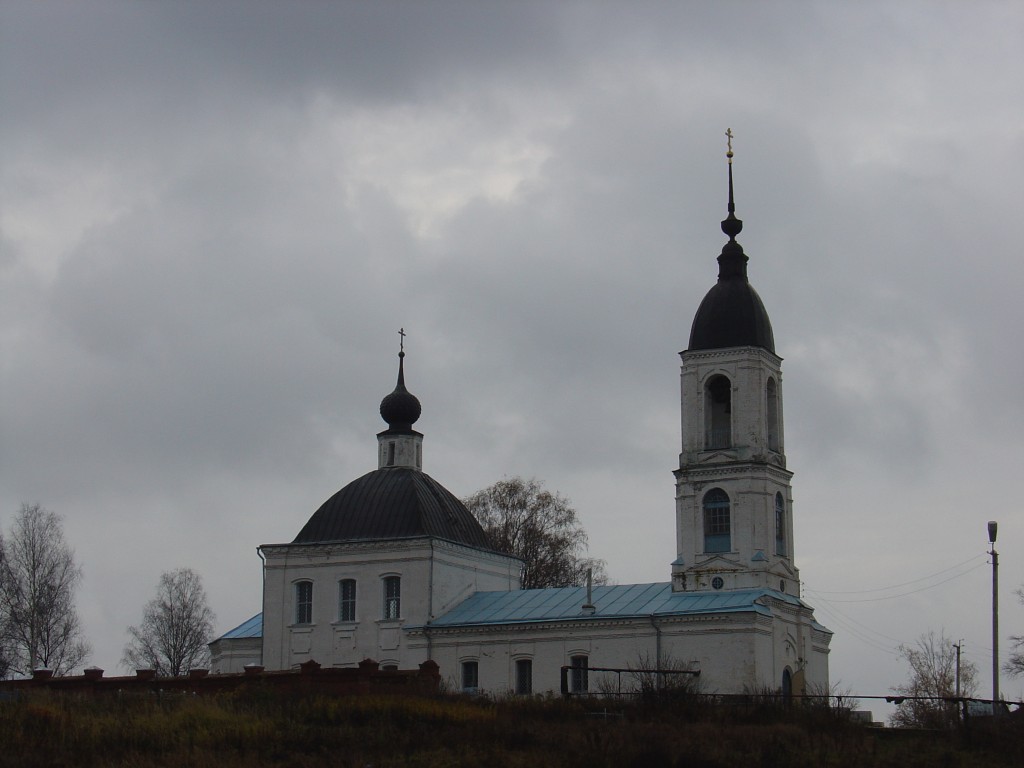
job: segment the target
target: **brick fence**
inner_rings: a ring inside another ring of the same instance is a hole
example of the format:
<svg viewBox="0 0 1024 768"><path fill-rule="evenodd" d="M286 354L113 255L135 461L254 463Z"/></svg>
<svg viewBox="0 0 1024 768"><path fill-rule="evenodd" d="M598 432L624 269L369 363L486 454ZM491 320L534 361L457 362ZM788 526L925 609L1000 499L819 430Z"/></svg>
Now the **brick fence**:
<svg viewBox="0 0 1024 768"><path fill-rule="evenodd" d="M54 677L51 670L37 670L30 679L0 681L0 694L14 695L41 690L88 695L104 695L135 692L175 692L199 695L210 695L228 692L260 689L283 693L322 693L336 695L382 694L389 695L421 695L438 693L440 678L438 665L430 659L419 665L419 670L380 670L378 662L366 658L355 668L324 668L313 660L303 663L298 669L267 672L262 666L249 665L243 673L209 675L206 669L191 670L187 676L172 678L159 678L153 669L137 670L134 676L104 677L104 670L94 667L86 669L81 676Z"/></svg>

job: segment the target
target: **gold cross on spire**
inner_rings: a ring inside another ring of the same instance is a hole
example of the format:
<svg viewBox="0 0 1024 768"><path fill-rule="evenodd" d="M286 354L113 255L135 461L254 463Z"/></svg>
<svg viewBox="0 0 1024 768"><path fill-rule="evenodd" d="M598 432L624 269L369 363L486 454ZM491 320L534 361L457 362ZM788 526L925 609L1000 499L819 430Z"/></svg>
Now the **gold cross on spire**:
<svg viewBox="0 0 1024 768"><path fill-rule="evenodd" d="M731 164L733 155L732 146L733 133L729 127L725 133L727 137L727 154L726 154L729 164Z"/></svg>

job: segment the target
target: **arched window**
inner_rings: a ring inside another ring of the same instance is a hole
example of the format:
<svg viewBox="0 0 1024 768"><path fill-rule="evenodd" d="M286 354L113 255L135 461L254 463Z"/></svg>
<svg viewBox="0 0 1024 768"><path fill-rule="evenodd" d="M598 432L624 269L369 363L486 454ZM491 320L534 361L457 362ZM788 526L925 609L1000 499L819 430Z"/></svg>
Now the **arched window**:
<svg viewBox="0 0 1024 768"><path fill-rule="evenodd" d="M399 576L388 576L383 579L383 594L384 598L383 607L383 618L386 620L396 620L400 618L401 614L400 597L401 599L401 580Z"/></svg>
<svg viewBox="0 0 1024 768"><path fill-rule="evenodd" d="M776 555L787 555L786 538L786 520L785 501L782 493L777 493L775 497L775 528L776 550Z"/></svg>
<svg viewBox="0 0 1024 768"><path fill-rule="evenodd" d="M715 553L731 551L730 501L728 496L722 489L716 488L708 491L703 498L704 530L704 553Z"/></svg>
<svg viewBox="0 0 1024 768"><path fill-rule="evenodd" d="M709 379L705 387L705 415L706 437L705 445L706 449L731 448L731 383L727 377L718 374Z"/></svg>
<svg viewBox="0 0 1024 768"><path fill-rule="evenodd" d="M778 452L780 450L779 431L778 404L778 388L774 378L769 378L766 387L766 426L767 446L769 450Z"/></svg>
<svg viewBox="0 0 1024 768"><path fill-rule="evenodd" d="M300 581L295 584L295 624L312 624L313 593L313 585L311 581Z"/></svg>
<svg viewBox="0 0 1024 768"><path fill-rule="evenodd" d="M340 622L352 622L356 621L356 581L353 579L344 579L339 582L339 611L338 618Z"/></svg>

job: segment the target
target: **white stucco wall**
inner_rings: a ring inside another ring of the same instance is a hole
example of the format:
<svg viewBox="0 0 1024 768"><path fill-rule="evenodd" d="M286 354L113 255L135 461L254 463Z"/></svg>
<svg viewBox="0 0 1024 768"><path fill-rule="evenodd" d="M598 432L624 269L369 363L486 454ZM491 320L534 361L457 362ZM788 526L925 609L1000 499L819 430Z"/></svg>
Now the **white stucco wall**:
<svg viewBox="0 0 1024 768"><path fill-rule="evenodd" d="M329 544L263 546L261 550L265 558L263 662L267 669L287 669L312 659L326 666L352 666L367 657L385 664L409 669L427 659L420 652L409 651L403 628L425 624L435 615L456 605L474 592L519 589L519 561L500 554L482 551L436 539L418 539ZM343 578L356 580L356 621L339 622L338 584ZM389 575L401 578L400 618L393 620L383 618L384 581ZM307 580L313 584L312 622L296 623L296 583Z"/></svg>
<svg viewBox="0 0 1024 768"><path fill-rule="evenodd" d="M780 689L786 666L793 674L803 668L807 682L814 687L827 688L827 635L824 646L813 644L806 611L799 628L796 612L789 615L767 616L751 613L660 618L653 625L649 618L616 621L588 620L522 625L503 625L474 629L411 631L409 647L422 650L438 663L443 679L451 690L460 690L462 662L477 661L480 689L496 696L515 692L516 659L527 658L533 661L533 693L559 692L561 666L570 665L573 655L586 655L590 667L632 668L653 667L700 670L700 690L706 693L740 693L764 689ZM590 691L617 690L620 681L625 691L636 678L628 674L590 672Z"/></svg>

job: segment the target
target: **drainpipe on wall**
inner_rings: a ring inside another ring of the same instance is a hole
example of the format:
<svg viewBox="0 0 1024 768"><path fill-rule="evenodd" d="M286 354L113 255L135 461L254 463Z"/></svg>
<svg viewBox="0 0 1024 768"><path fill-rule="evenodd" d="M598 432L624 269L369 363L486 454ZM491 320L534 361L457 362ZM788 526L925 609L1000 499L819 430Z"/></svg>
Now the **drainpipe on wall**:
<svg viewBox="0 0 1024 768"><path fill-rule="evenodd" d="M652 627L655 631L656 635L656 669L660 670L662 666L661 637L661 631L656 621L655 617L651 614L650 619ZM657 674L657 686L659 690L663 687L662 675L659 671Z"/></svg>

